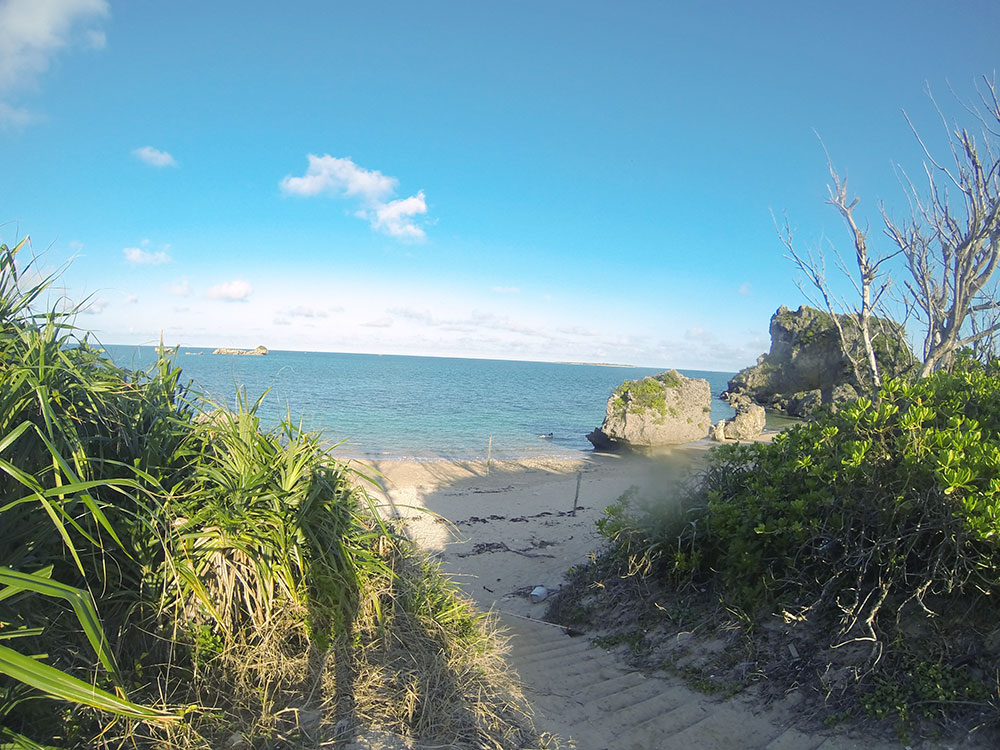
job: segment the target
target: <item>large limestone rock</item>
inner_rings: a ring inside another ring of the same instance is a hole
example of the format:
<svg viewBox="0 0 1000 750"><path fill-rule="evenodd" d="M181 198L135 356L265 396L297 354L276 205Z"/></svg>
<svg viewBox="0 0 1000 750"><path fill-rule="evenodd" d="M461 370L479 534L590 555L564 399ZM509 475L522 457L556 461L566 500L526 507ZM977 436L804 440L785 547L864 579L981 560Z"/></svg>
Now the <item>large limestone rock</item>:
<svg viewBox="0 0 1000 750"><path fill-rule="evenodd" d="M743 370L730 380L724 397L734 404L743 399L795 416L807 416L821 406L854 399L862 388L855 377L832 316L819 310L803 306L794 312L783 306L772 316L770 324L771 347L769 352L759 357L756 365ZM885 376L902 374L914 366L915 360L898 325L886 319L873 319L874 346L881 373ZM839 318L845 331L849 350L860 361L864 361L864 351L854 318L842 314Z"/></svg>
<svg viewBox="0 0 1000 750"><path fill-rule="evenodd" d="M711 391L707 380L687 378L674 370L636 381L627 381L616 389L608 401L605 418L601 427L587 436L598 450L615 450L621 448L651 448L685 443L707 437L710 426Z"/></svg>
<svg viewBox="0 0 1000 750"><path fill-rule="evenodd" d="M720 442L727 440L747 441L755 439L761 435L765 427L766 421L766 414L764 408L749 401L741 401L736 407L736 412L733 418L720 421L712 430L713 439Z"/></svg>

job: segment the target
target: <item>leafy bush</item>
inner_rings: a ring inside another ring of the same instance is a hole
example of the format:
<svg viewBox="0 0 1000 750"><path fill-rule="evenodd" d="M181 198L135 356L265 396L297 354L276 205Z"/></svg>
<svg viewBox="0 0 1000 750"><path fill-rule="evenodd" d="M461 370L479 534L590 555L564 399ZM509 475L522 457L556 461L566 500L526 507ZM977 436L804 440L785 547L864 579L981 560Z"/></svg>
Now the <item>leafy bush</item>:
<svg viewBox="0 0 1000 750"><path fill-rule="evenodd" d="M996 369L967 364L916 382L888 381L873 399L862 399L777 435L771 443L725 445L716 449L696 489L678 501L643 509L628 495L609 507L599 526L622 575L641 575L680 590L711 590L757 622L772 621L775 611L808 635L815 647L814 676L833 663L851 668L850 692L871 716L911 717L913 705L935 714L943 706L993 705L993 718L999 720L997 686L991 678L997 657L1000 584L1000 379Z"/></svg>
<svg viewBox="0 0 1000 750"><path fill-rule="evenodd" d="M673 561L679 572L719 571L729 588L742 588L753 598L789 601L821 596L827 602L850 591L856 600L849 613L871 628L884 602L926 604L930 596L986 594L995 588L1000 567L1000 379L980 369L935 376L910 384L897 380L887 382L874 400L864 399L777 436L771 444L724 446L718 450L705 479L701 527L686 548L702 552L700 571L676 557Z"/></svg>

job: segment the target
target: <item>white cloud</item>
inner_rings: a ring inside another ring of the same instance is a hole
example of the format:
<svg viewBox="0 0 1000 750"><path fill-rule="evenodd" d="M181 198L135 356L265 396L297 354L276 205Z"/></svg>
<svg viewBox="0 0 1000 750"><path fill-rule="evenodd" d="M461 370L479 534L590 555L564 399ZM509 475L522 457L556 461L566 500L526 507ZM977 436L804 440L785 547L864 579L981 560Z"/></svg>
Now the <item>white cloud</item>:
<svg viewBox="0 0 1000 750"><path fill-rule="evenodd" d="M387 328L393 326L393 319L388 317L384 317L379 319L361 323L361 326L373 328Z"/></svg>
<svg viewBox="0 0 1000 750"><path fill-rule="evenodd" d="M374 217L370 219L372 228L395 237L420 238L426 237L423 229L415 225L411 220L413 216L425 214L427 210L424 192L420 191L416 196L395 200L383 205L377 206L374 210Z"/></svg>
<svg viewBox="0 0 1000 750"><path fill-rule="evenodd" d="M412 239L424 239L425 231L413 222L413 217L427 213L426 199L423 191L406 198L389 200L395 194L398 184L398 178L384 175L379 170L368 170L354 163L351 159L307 154L309 165L304 176L298 177L287 175L280 181L280 188L285 194L306 197L325 195L336 198L357 198L361 204L355 215L368 221L372 229L394 237Z"/></svg>
<svg viewBox="0 0 1000 750"><path fill-rule="evenodd" d="M133 149L132 154L145 163L152 166L158 167L177 166L175 158L169 153L155 148L151 146L142 146L144 147Z"/></svg>
<svg viewBox="0 0 1000 750"><path fill-rule="evenodd" d="M319 157L313 154L308 154L309 165L305 176L301 177L286 176L281 182L281 189L288 194L304 196L313 196L326 193L336 196L358 196L370 203L382 201L394 193L399 181L395 178L386 176L377 170L367 170L357 165L349 158L339 158L326 155Z"/></svg>
<svg viewBox="0 0 1000 750"><path fill-rule="evenodd" d="M211 287L208 291L208 296L212 298L232 302L239 302L246 301L253 290L249 282L242 280L235 280L233 281L221 283Z"/></svg>
<svg viewBox="0 0 1000 750"><path fill-rule="evenodd" d="M173 296L186 297L190 295L191 290L189 281L186 279L173 284L169 287L169 291Z"/></svg>
<svg viewBox="0 0 1000 750"><path fill-rule="evenodd" d="M140 248L124 248L123 253L127 262L133 265L159 265L170 262L172 260L166 251L147 251Z"/></svg>
<svg viewBox="0 0 1000 750"><path fill-rule="evenodd" d="M39 76L47 70L53 57L60 51L76 43L93 48L103 47L103 32L91 25L104 19L109 13L108 0L0 0L0 27L3 31L3 42L0 46L0 96L8 97L12 92L36 88ZM23 125L37 118L27 110L0 100L0 122L15 125ZM75 33L79 26L88 26L79 34Z"/></svg>
<svg viewBox="0 0 1000 750"><path fill-rule="evenodd" d="M128 294L124 300L124 305L130 305L138 303L138 297L133 294Z"/></svg>
<svg viewBox="0 0 1000 750"><path fill-rule="evenodd" d="M495 293L502 294L516 294L520 293L520 288L512 286L507 287L501 286L495 286L492 288Z"/></svg>

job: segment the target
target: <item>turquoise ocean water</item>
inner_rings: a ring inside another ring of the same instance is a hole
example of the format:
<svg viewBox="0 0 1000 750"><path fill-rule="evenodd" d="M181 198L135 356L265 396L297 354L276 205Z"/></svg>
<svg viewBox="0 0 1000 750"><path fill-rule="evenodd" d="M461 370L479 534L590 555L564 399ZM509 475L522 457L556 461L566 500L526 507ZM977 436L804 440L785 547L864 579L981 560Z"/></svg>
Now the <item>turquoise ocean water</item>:
<svg viewBox="0 0 1000 750"><path fill-rule="evenodd" d="M320 431L329 442L343 442L333 453L345 457L393 459L485 459L489 438L493 438L493 457L573 456L592 449L584 435L602 423L608 397L620 382L657 373L659 369L513 361L355 354L273 351L262 357L212 355L210 349L184 348L173 358L183 371L182 381L194 380L194 388L216 402L234 404L237 389L244 388L252 401L268 390L259 413L266 427L274 424L287 413L308 430ZM107 352L119 366L146 370L157 360L154 347L106 346ZM724 390L731 373L680 370L687 376L707 378L714 395ZM732 415L732 408L715 398L712 405L712 422ZM552 432L551 440L539 437Z"/></svg>

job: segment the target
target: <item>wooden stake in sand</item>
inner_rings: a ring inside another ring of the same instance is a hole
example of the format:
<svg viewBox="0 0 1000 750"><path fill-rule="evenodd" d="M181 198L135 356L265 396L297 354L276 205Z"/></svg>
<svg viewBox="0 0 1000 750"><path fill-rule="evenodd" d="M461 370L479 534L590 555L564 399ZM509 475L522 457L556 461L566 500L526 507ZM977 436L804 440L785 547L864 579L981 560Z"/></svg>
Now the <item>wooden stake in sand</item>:
<svg viewBox="0 0 1000 750"><path fill-rule="evenodd" d="M580 487L582 479L582 471L577 471L577 480L576 489L573 506L572 515L575 517L578 505L578 500L580 491Z"/></svg>
<svg viewBox="0 0 1000 750"><path fill-rule="evenodd" d="M493 435L489 436L488 449L488 456L486 468L486 474L489 475L490 473L491 464L492 442L492 436Z"/></svg>

